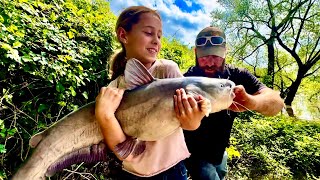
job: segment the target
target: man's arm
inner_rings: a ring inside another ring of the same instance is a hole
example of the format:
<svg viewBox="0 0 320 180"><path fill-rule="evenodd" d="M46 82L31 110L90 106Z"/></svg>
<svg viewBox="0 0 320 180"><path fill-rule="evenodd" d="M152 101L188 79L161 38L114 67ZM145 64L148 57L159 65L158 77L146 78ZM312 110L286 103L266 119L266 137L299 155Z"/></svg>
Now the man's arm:
<svg viewBox="0 0 320 180"><path fill-rule="evenodd" d="M234 91L236 96L234 99L234 103L229 107L230 110L238 112L242 112L247 110L251 110L256 111L264 115L269 116L273 116L280 112L281 110L284 106L284 102L282 98L280 97L280 93L271 89L267 87L264 88L258 91L252 95L248 94L245 89L242 85L237 85L239 86L236 86Z"/></svg>
<svg viewBox="0 0 320 180"><path fill-rule="evenodd" d="M271 89L266 87L262 89L253 95L256 102L255 103L255 107L256 108L252 109L264 115L269 116L273 116L277 114L283 109L285 105L283 100L280 96L280 93Z"/></svg>

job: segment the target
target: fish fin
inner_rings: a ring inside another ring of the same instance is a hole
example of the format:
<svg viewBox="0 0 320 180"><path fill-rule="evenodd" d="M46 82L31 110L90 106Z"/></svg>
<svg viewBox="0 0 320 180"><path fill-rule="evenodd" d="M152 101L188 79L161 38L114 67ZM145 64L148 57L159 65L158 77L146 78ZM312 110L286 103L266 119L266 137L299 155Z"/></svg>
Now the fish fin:
<svg viewBox="0 0 320 180"><path fill-rule="evenodd" d="M141 154L145 151L146 147L146 142L144 141L139 141L138 139L138 141L135 147L134 146L134 151L132 152L133 156L137 156Z"/></svg>
<svg viewBox="0 0 320 180"><path fill-rule="evenodd" d="M103 161L107 162L107 156L108 150L107 145L103 142L98 143L100 144L93 144L92 146L86 147L73 151L70 153L65 155L57 161L50 165L47 170L45 176L50 177L52 176L56 173L63 170L64 169L69 167L73 164L75 164L83 162L87 164L101 162L99 161Z"/></svg>
<svg viewBox="0 0 320 180"><path fill-rule="evenodd" d="M197 102L199 100L198 96L199 98L199 93L197 92L201 92L201 89L195 85L194 84L190 84L185 87L186 94L190 95L194 97Z"/></svg>
<svg viewBox="0 0 320 180"><path fill-rule="evenodd" d="M127 137L127 139L123 142L116 145L114 149L116 154L122 159L125 159L126 158L132 153L137 142L137 140L131 137Z"/></svg>
<svg viewBox="0 0 320 180"><path fill-rule="evenodd" d="M129 90L145 84L147 84L155 80L155 79L146 68L140 61L134 58L132 58L127 61L124 73L124 76L127 87Z"/></svg>
<svg viewBox="0 0 320 180"><path fill-rule="evenodd" d="M211 103L209 99L205 98L205 99L199 101L198 103L200 103L200 108L205 114L207 118L211 112Z"/></svg>
<svg viewBox="0 0 320 180"><path fill-rule="evenodd" d="M187 85L185 89L186 89L186 93L189 95L193 96L196 101L197 101L199 105L200 103L200 109L204 112L207 117L208 117L211 112L211 104L210 100L204 97L204 99L200 100L199 101L199 97L200 93L197 93L203 91L200 88L193 84L188 84L190 85Z"/></svg>
<svg viewBox="0 0 320 180"><path fill-rule="evenodd" d="M40 132L40 133L33 135L29 141L29 146L33 148L35 148L40 142L43 138L44 137L43 132Z"/></svg>

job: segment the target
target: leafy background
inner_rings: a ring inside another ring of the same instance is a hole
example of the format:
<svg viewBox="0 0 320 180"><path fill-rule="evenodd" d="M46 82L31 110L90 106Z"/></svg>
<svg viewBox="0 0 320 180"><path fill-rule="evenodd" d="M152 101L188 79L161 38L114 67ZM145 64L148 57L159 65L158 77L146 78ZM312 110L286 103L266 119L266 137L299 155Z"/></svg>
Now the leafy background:
<svg viewBox="0 0 320 180"><path fill-rule="evenodd" d="M109 2L98 0L0 0L0 128L0 179L8 179L27 158L32 151L28 145L28 141L32 135L43 130L68 113L94 100L100 88L109 83L108 73L109 57L119 46L115 39L114 28L117 17L111 12ZM270 118L265 118L253 113L245 113L236 120L231 140L231 145L228 149L230 159L229 164L230 168L229 179L315 179L320 177L320 125L319 121L303 121L281 116ZM112 179L119 169L120 163L111 155L109 161L91 165L77 164L50 179ZM183 72L195 62L194 50L180 43L177 39L163 37L162 42L162 49L158 57L176 61ZM319 86L320 83L308 78L309 83L303 84L310 94L314 94L309 87ZM263 80L266 74L264 68L254 69L247 67ZM243 63L229 57L229 62L244 67ZM312 103L318 100L313 96Z"/></svg>

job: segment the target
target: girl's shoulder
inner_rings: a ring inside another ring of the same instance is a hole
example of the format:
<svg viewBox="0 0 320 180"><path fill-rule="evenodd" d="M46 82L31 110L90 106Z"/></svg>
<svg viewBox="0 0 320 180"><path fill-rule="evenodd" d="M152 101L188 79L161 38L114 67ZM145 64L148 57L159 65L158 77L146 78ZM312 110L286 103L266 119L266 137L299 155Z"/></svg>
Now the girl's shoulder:
<svg viewBox="0 0 320 180"><path fill-rule="evenodd" d="M168 71L166 72L177 71L181 72L180 71L178 64L175 61L171 60L163 59L158 59L157 62L158 66L161 66L163 67Z"/></svg>
<svg viewBox="0 0 320 180"><path fill-rule="evenodd" d="M121 75L119 76L108 84L108 87L125 88L126 90L126 84L124 78L124 77L125 76Z"/></svg>
<svg viewBox="0 0 320 180"><path fill-rule="evenodd" d="M170 66L178 67L178 64L172 60L164 59L159 59L156 61L160 63L157 64L161 65Z"/></svg>
<svg viewBox="0 0 320 180"><path fill-rule="evenodd" d="M151 71L154 76L155 74L157 78L167 78L182 77L182 74L177 63L171 60L163 59L158 59L154 65L154 66Z"/></svg>

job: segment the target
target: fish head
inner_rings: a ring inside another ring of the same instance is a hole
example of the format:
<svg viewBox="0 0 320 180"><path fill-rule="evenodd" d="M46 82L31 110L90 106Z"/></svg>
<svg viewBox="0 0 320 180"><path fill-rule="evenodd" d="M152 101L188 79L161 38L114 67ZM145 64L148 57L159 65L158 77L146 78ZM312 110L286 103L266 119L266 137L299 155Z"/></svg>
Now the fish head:
<svg viewBox="0 0 320 180"><path fill-rule="evenodd" d="M205 98L210 101L211 107L211 111L210 113L218 112L222 110L226 109L232 104L233 100L235 97L234 90L235 84L233 81L226 79L210 78L202 77L198 79L197 79L194 84L187 86L186 88L188 92L193 92L193 94L199 94L203 96Z"/></svg>

